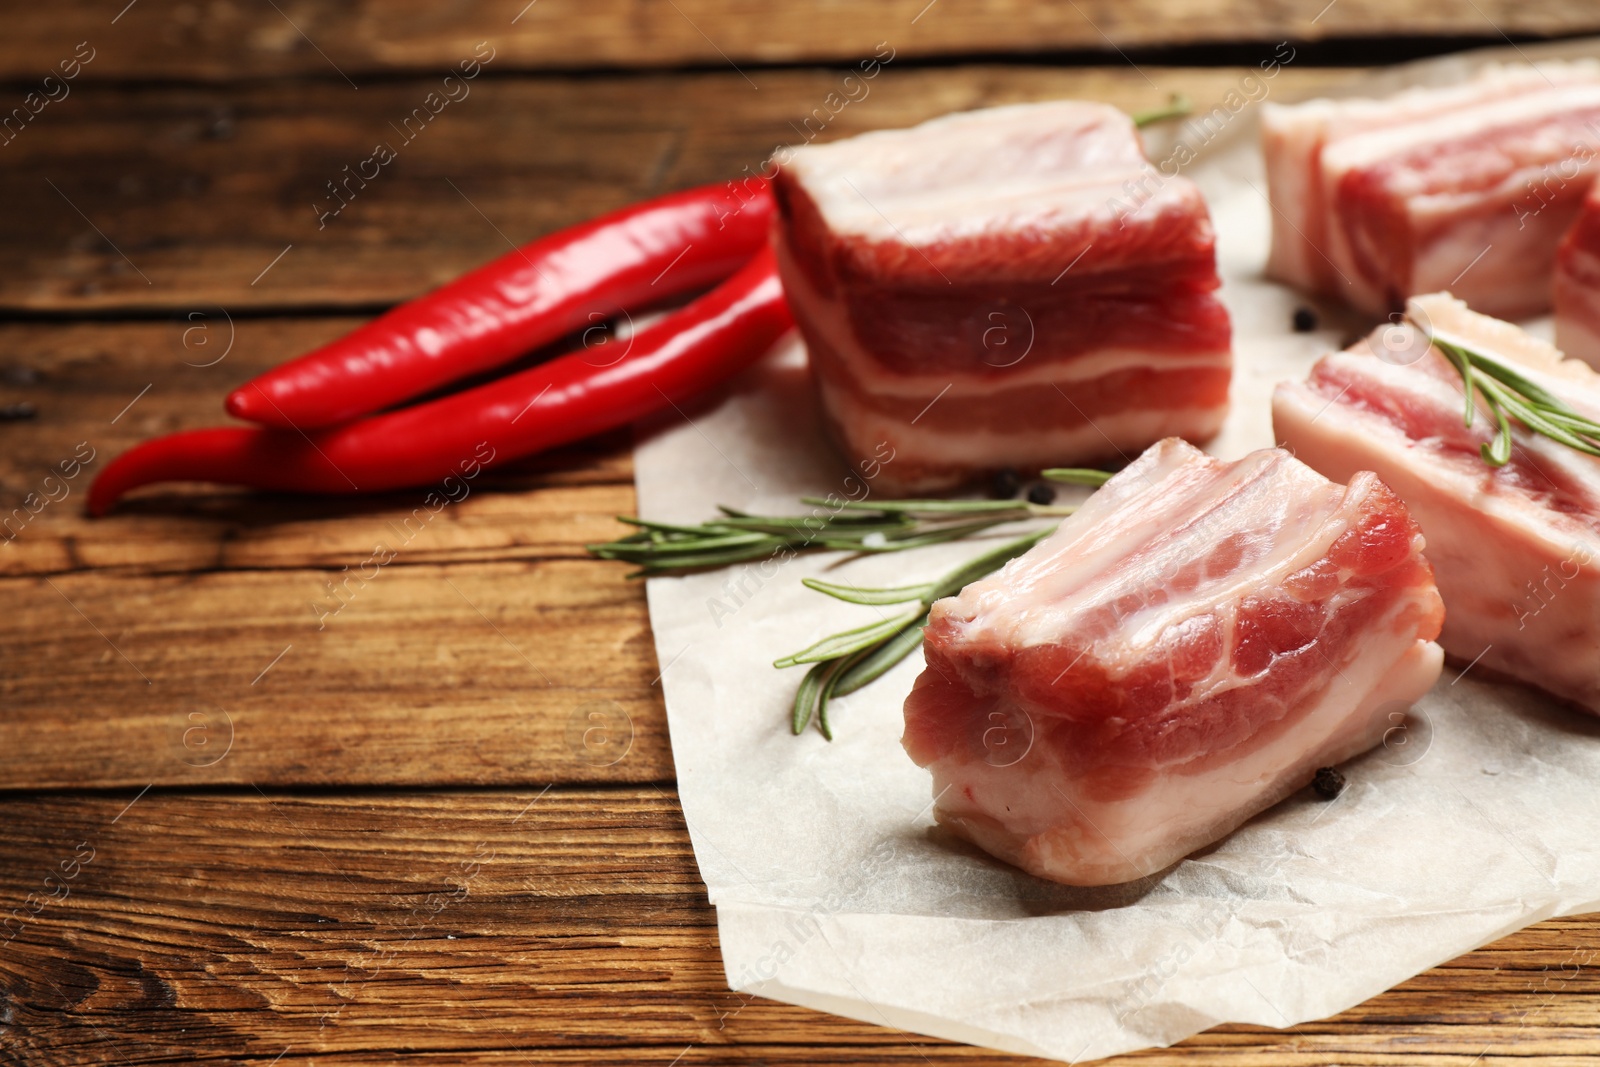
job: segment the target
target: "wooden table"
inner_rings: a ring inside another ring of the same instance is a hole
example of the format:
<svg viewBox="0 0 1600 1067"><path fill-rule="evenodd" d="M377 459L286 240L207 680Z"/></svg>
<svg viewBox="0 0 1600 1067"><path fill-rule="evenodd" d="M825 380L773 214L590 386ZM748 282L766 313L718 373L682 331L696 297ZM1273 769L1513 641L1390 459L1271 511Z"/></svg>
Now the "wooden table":
<svg viewBox="0 0 1600 1067"><path fill-rule="evenodd" d="M423 492L336 501L180 491L145 496L105 521L82 516L86 484L110 456L148 435L221 421L220 398L239 381L534 235L650 194L752 169L840 87L845 65L886 45L895 56L868 95L827 116L825 138L908 123L957 108L1073 94L1145 108L1181 89L1204 106L1236 84L1247 67L1160 65L1160 61L1256 63L1272 45L1195 49L1195 42L1300 42L1271 93L1288 99L1347 76L1325 66L1471 40L1600 30L1594 5L1337 0L1327 7L1206 0L863 4L809 0L771 9L755 0L464 2L458 4L116 3L18 6L0 39L1 103L12 108L57 62L93 54L74 81L0 145L0 403L32 402L38 417L0 425L0 897L9 914L0 960L0 1063L374 1064L387 1062L745 1064L1021 1061L731 993L678 805L644 597L619 567L584 557L633 506L628 438L619 434L484 477L466 499L406 528ZM1548 921L1442 966L1336 1018L1280 1031L1230 1025L1127 1062L1228 1065L1600 1063L1600 921ZM481 41L493 55L465 98L446 107L332 217L327 186L372 152ZM382 542L397 556L365 583L345 580ZM94 457L72 478L59 465Z"/></svg>

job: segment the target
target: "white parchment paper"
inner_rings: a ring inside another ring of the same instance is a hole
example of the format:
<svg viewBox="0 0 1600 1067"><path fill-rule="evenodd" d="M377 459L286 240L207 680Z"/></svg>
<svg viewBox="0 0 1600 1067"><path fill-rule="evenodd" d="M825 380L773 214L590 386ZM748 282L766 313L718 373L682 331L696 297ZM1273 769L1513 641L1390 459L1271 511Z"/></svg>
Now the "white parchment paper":
<svg viewBox="0 0 1600 1067"><path fill-rule="evenodd" d="M919 1033L1075 1062L1175 1041L1227 1020L1281 1027L1339 1012L1431 966L1546 917L1600 909L1600 723L1517 687L1494 685L1454 665L1384 746L1346 766L1349 785L1335 802L1297 794L1213 847L1148 880L1099 890L1064 887L1023 874L933 828L930 779L901 750L901 704L923 662L918 652L883 679L834 706L835 742L788 733L788 706L802 670L776 671L770 662L831 632L872 621L874 608L840 603L802 588L800 578L829 571L866 586L927 580L975 553L971 542L864 560L818 555L648 583L681 801L701 872L716 910L728 981L734 989ZM822 440L799 342L791 341L717 400L646 436L636 454L640 513L656 520L701 521L720 504L791 515L801 494L846 493L849 470ZM1260 277L1270 224L1252 110L1242 111L1185 173L1203 185L1212 208L1238 358L1230 422L1209 450L1228 459L1271 443L1269 391L1366 323L1325 313L1318 333L1291 333L1291 312L1305 300ZM1362 78L1356 93L1459 78L1483 55L1438 60ZM1600 52L1588 44L1522 50L1533 59Z"/></svg>

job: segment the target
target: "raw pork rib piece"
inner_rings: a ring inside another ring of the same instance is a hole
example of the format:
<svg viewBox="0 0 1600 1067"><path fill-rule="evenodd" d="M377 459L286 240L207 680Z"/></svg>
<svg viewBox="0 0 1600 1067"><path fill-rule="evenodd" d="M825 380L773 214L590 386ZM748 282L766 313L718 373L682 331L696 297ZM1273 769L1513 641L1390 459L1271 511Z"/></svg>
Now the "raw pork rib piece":
<svg viewBox="0 0 1600 1067"><path fill-rule="evenodd" d="M884 131L793 151L775 179L780 213L776 243L786 295L806 341L826 420L846 456L854 462L894 450L879 484L903 490L945 489L1006 466L1024 470L1112 458L1173 434L1201 441L1217 432L1226 410L1231 368L1230 321L1218 298L1213 231L1201 192L1187 179L1164 176L1147 162L1131 119L1105 104L1063 101L954 114L908 130Z"/></svg>
<svg viewBox="0 0 1600 1067"><path fill-rule="evenodd" d="M1550 279L1555 253L1593 178L1587 165L1600 155L1600 65L1584 62L1530 67L1490 67L1462 86L1410 89L1385 100L1319 100L1297 105L1264 105L1262 120L1269 193L1274 213L1269 275L1306 290L1336 297L1371 313L1397 311L1407 296L1450 288L1477 309L1511 319L1541 313L1550 307Z"/></svg>
<svg viewBox="0 0 1600 1067"><path fill-rule="evenodd" d="M1600 186L1592 186L1578 219L1567 232L1558 252L1553 283L1556 344L1567 356L1579 359L1600 369Z"/></svg>
<svg viewBox="0 0 1600 1067"><path fill-rule="evenodd" d="M927 667L906 702L904 745L915 762L932 770L938 821L995 855L1042 877L1077 885L1111 884L1150 875L1225 834L1310 781L1316 769L1349 759L1380 741L1394 712L1427 691L1439 674L1443 654L1434 643L1443 613L1418 531L1400 500L1370 473L1354 475L1348 487L1328 481L1282 450L1262 450L1230 464L1209 457L1180 440L1157 443L1101 489L1051 537L991 576L934 605L926 632Z"/></svg>
<svg viewBox="0 0 1600 1067"><path fill-rule="evenodd" d="M1334 480L1358 470L1374 470L1400 495L1423 530L1447 614L1440 642L1451 657L1527 682L1596 713L1600 708L1600 460L1516 428L1512 459L1498 470L1482 462L1478 446L1491 437L1493 418L1480 408L1471 430L1463 426L1463 387L1457 371L1408 324L1383 328L1349 350L1327 356L1316 364L1306 382L1279 385L1272 406L1277 437L1303 461ZM1446 293L1413 299L1411 316L1507 362L1586 415L1600 418L1600 375L1509 324L1473 313Z"/></svg>

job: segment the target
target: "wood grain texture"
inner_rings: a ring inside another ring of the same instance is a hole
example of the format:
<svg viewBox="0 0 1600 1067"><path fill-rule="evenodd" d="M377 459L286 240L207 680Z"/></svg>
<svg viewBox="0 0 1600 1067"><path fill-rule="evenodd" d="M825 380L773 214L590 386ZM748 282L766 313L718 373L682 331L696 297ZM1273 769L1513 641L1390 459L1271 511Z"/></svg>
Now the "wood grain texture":
<svg viewBox="0 0 1600 1067"><path fill-rule="evenodd" d="M324 499L171 487L142 494L107 519L89 520L80 509L89 481L113 454L150 435L220 422L220 397L268 365L349 328L349 319L179 319L175 321L0 325L0 402L33 402L35 419L0 424L0 787L13 789L165 783L434 784L666 780L672 771L643 591L621 565L590 560L582 545L623 531L612 516L635 510L627 433L551 454L450 488L454 502L435 509L423 489L366 498ZM60 467L87 443L95 456L69 479Z"/></svg>
<svg viewBox="0 0 1600 1067"><path fill-rule="evenodd" d="M641 788L350 796L165 794L13 798L0 801L0 900L6 905L0 974L6 991L0 1056L26 1064L378 1064L400 1056L429 1063L815 1064L1034 1063L732 993L724 983L714 924L675 799L668 791ZM1431 1067L1575 1065L1600 1057L1600 924L1565 919L1545 923L1435 969L1333 1019L1283 1030L1228 1025L1175 1047L1103 1062L1122 1065L1322 1067L1331 1063Z"/></svg>
<svg viewBox="0 0 1600 1067"><path fill-rule="evenodd" d="M13 789L172 783L431 784L668 780L671 763L643 594L617 567L587 560L404 566L397 561L386 566L350 570L231 570L176 576L119 576L95 572L0 580L0 707L1 786Z"/></svg>
<svg viewBox="0 0 1600 1067"><path fill-rule="evenodd" d="M219 80L295 75L369 87L374 76L445 69L488 40L504 69L522 71L699 64L728 68L777 63L842 62L869 54L883 41L910 57L1087 50L1115 59L1115 50L1202 43L1422 35L1475 37L1499 43L1504 35L1568 35L1600 30L1600 14L1586 0L1552 0L1534 5L1505 0L1444 4L1415 0L1340 0L1336 4L1210 0L803 0L775 5L752 0L679 0L665 5L618 0L469 0L444 5L417 0L361 0L345 3L142 0L114 20L123 4L39 4L7 12L6 34L0 37L0 77L27 80L41 76L85 38L98 50L81 79L177 78Z"/></svg>
<svg viewBox="0 0 1600 1067"><path fill-rule="evenodd" d="M618 535L613 516L634 510L629 432L624 431L490 472L448 493L459 501L436 513L425 505L428 488L363 497L319 498L157 486L132 498L110 518L91 521L81 509L89 481L116 454L150 436L231 422L221 408L225 393L267 368L350 330L360 319L234 319L211 310L154 322L0 323L0 404L31 403L38 413L32 419L0 424L0 577L101 569L130 573L356 567L379 541L405 541L396 564L586 558L582 544ZM92 455L75 477L67 478L62 465Z"/></svg>
<svg viewBox="0 0 1600 1067"><path fill-rule="evenodd" d="M915 123L952 110L1047 98L1086 97L1134 109L1160 104L1181 90L1206 109L1239 85L1240 69L1060 68L990 65L944 69L897 68L891 63L875 79L846 87L838 70L762 71L758 91L736 73L586 77L478 78L466 98L446 106L407 143L399 125L440 86L437 78L374 83L355 93L341 82L273 83L209 87L79 85L65 101L51 106L1 151L0 201L7 205L8 232L0 245L0 313L161 309L170 313L354 307L369 311L419 294L534 237L660 192L758 171L775 146ZM1276 100L1311 94L1349 76L1345 71L1289 65L1268 86ZM364 188L358 176L336 200L327 183L348 181L381 141L397 153Z"/></svg>
<svg viewBox="0 0 1600 1067"><path fill-rule="evenodd" d="M220 395L271 363L346 329L353 320L245 320L221 362L199 367L224 352L228 323L210 320L205 346L188 318L175 322L0 326L4 400L35 403L36 419L0 425L0 577L0 743L9 754L0 783L9 788L186 782L523 782L535 780L661 780L671 773L642 592L616 566L589 561L581 546L620 531L612 516L634 510L626 435L545 457L452 490L459 500L435 511L423 491L333 500L208 491L199 487L155 490L105 520L88 520L80 508L89 481L111 456L146 436L218 422ZM60 468L87 442L95 458L69 479ZM604 747L607 727L628 734L631 748ZM476 561L481 569L441 568Z"/></svg>
<svg viewBox="0 0 1600 1067"><path fill-rule="evenodd" d="M1025 5L804 3L775 7L693 0L663 6L553 0L506 5L116 2L8 11L0 59L16 98L86 36L99 51L80 79L1 150L0 316L49 319L0 323L0 403L35 402L38 419L0 425L0 600L0 1064L605 1064L1026 1063L729 992L676 798L652 641L640 588L580 552L634 506L625 434L495 473L407 537L414 494L336 502L173 489L144 495L110 521L89 523L77 510L88 478L113 453L148 434L220 421L220 397L236 382L521 241L650 193L734 174L800 134L843 72L752 68L746 62L851 58L888 39L905 56L1383 31L1444 33L1573 32L1598 22L1588 4L1518 5L1489 0L1464 8L1342 0L1330 8L1184 0ZM1232 1026L1116 1063L1166 1065L1579 1065L1600 1059L1600 921L1550 921L1428 973L1337 1018L1281 1032ZM1241 70L1063 69L989 64L932 70L890 65L866 97L827 120L825 139L989 103L1075 95L1146 107L1181 89L1204 105L1237 83ZM491 74L447 110L320 230L312 203L426 96L490 20L501 22ZM18 524L14 513L86 441L95 453L64 494ZM705 63L695 74L518 76L517 70ZM1313 93L1345 72L1289 69L1272 86L1277 99ZM376 542L405 539L392 563L348 585ZM72 321L88 313L151 316L152 321ZM343 317L255 317L327 308ZM214 364L226 327L235 345Z"/></svg>

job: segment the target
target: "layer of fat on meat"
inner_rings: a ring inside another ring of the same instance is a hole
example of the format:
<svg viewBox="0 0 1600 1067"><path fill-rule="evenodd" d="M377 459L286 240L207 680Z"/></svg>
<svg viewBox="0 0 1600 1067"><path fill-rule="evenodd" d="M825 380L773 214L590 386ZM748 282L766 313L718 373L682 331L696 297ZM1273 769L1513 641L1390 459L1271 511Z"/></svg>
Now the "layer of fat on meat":
<svg viewBox="0 0 1600 1067"><path fill-rule="evenodd" d="M1600 107L1600 84L1585 82L1543 92L1515 94L1505 99L1486 100L1471 108L1424 116L1415 120L1327 141L1322 156L1324 180L1330 187L1352 170L1380 163L1396 156L1414 154L1432 145L1469 144L1475 136L1490 131L1516 129L1544 139L1533 144L1535 166L1571 155L1575 146L1562 130L1540 127L1541 120L1578 110ZM1423 200L1416 210L1420 216L1441 215L1460 208L1461 195L1448 193L1430 197L1432 175L1399 167L1389 179L1389 187L1397 194Z"/></svg>
<svg viewBox="0 0 1600 1067"><path fill-rule="evenodd" d="M1190 407L1155 408L1096 415L1091 422L1028 430L1020 443L1016 432L979 427L954 432L892 417L861 403L853 393L822 382L820 395L842 424L840 434L855 455L870 455L875 442L892 441L904 460L895 460L904 468L914 464L1041 469L1057 465L1063 456L1105 456L1109 461L1136 449L1156 435L1171 434L1206 441L1220 430L1227 412L1216 408ZM941 396L937 389L926 392L923 399L936 403L959 402L966 395L953 387ZM897 475L910 478L909 472L896 471Z"/></svg>
<svg viewBox="0 0 1600 1067"><path fill-rule="evenodd" d="M1055 643L1076 631L1078 618L1091 608L1118 600L1131 588L1163 590L1180 567L1194 557L1196 545L1209 545L1245 531L1250 534L1244 565L1177 598L1150 602L1125 618L1110 640L1129 658L1141 658L1169 626L1249 593L1277 587L1284 577L1322 557L1347 526L1336 514L1347 492L1279 450L1260 450L1231 465L1212 459L1179 439L1169 439L1151 447L1118 477L1118 493L1097 492L1044 543L940 606L945 613L961 619L969 636L1012 648Z"/></svg>
<svg viewBox="0 0 1600 1067"><path fill-rule="evenodd" d="M1042 220L1114 215L1116 199L1128 200L1128 183L1148 182L1140 210L1162 200L1188 197L1191 184L1166 182L1145 158L1137 129L1126 114L1108 104L1068 100L1004 106L943 116L906 129L875 131L830 144L802 146L789 152L782 164L807 188L830 232L886 241L899 240L915 246L1015 225L1022 219Z"/></svg>

